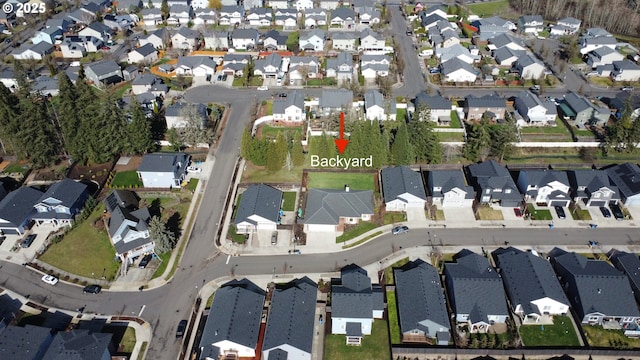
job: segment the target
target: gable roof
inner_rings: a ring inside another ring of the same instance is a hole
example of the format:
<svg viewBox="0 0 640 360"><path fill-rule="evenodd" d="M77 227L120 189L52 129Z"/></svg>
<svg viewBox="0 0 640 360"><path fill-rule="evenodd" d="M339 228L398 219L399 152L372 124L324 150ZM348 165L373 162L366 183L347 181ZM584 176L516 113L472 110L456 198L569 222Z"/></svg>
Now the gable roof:
<svg viewBox="0 0 640 360"><path fill-rule="evenodd" d="M506 108L506 99L503 98L497 95L485 95L481 97L477 97L470 95L465 98L465 106L468 108Z"/></svg>
<svg viewBox="0 0 640 360"><path fill-rule="evenodd" d="M429 109L434 110L451 110L451 101L445 98L438 94L434 95L429 95L424 91L420 91L412 101L415 107L417 108L422 105L426 105Z"/></svg>
<svg viewBox="0 0 640 360"><path fill-rule="evenodd" d="M148 43L140 47L132 50L132 52L136 52L142 56L145 57L148 55L152 54L157 52L157 51L153 45L154 44Z"/></svg>
<svg viewBox="0 0 640 360"><path fill-rule="evenodd" d="M284 114L286 109L292 106L294 106L304 111L304 96L301 92L294 91L289 93L287 97L279 99L274 100L272 110L272 114Z"/></svg>
<svg viewBox="0 0 640 360"><path fill-rule="evenodd" d="M353 217L358 218L365 214L374 214L373 193L371 190L350 190L350 191L331 189L309 189L307 197L304 224L315 224L338 225L340 217Z"/></svg>
<svg viewBox="0 0 640 360"><path fill-rule="evenodd" d="M405 166L398 166L396 167L389 167L382 169L381 174L383 191L383 195L385 202L389 202L397 198L403 194L408 193L426 201L427 197L424 189L424 185L422 177L419 172L414 171Z"/></svg>
<svg viewBox="0 0 640 360"><path fill-rule="evenodd" d="M353 32L339 31L337 32L333 32L331 36L332 40L350 40L354 41L357 39L357 35Z"/></svg>
<svg viewBox="0 0 640 360"><path fill-rule="evenodd" d="M338 18L344 20L349 19L347 18L355 19L355 13L352 9L345 7L339 7L339 8L332 10L330 19L332 20Z"/></svg>
<svg viewBox="0 0 640 360"><path fill-rule="evenodd" d="M20 225L34 210L33 206L39 201L43 193L35 188L29 187L21 187L7 194L0 202L0 219L5 220L9 225L16 226Z"/></svg>
<svg viewBox="0 0 640 360"><path fill-rule="evenodd" d="M465 183L463 171L458 170L433 170L428 172L431 186L442 188L439 192L433 191L435 190L430 188L431 196L438 197L443 197L447 193L453 189L456 188L460 189L466 192L465 199L472 199L476 196L473 187L469 186Z"/></svg>
<svg viewBox="0 0 640 360"><path fill-rule="evenodd" d="M276 68L276 71L279 71L283 60L282 56L276 53L272 53L263 59L257 60L255 63L255 67L253 68L263 70L268 66L272 66Z"/></svg>
<svg viewBox="0 0 640 360"><path fill-rule="evenodd" d="M273 293L264 337L263 350L267 350L284 345L288 345L307 353L311 353L312 349L315 312L317 292L317 285L306 276L300 279L296 279L282 285L277 285Z"/></svg>
<svg viewBox="0 0 640 360"><path fill-rule="evenodd" d="M588 197L592 193L604 187L608 188L614 192L613 199L619 199L618 187L611 184L607 172L604 170L599 170L591 169L589 170L569 170L567 173L571 186L579 197ZM581 190L580 187L586 187Z"/></svg>
<svg viewBox="0 0 640 360"><path fill-rule="evenodd" d="M627 253L622 251L614 250L614 252L610 258L615 267L620 270L624 272L627 276L635 293L635 298L640 298L640 276L640 259L637 254L633 253Z"/></svg>
<svg viewBox="0 0 640 360"><path fill-rule="evenodd" d="M66 178L51 185L41 197L38 203L40 203L50 198L60 201L62 206L69 207L73 206L78 200L87 191L87 187L85 184Z"/></svg>
<svg viewBox="0 0 640 360"><path fill-rule="evenodd" d="M75 329L67 332L58 332L53 339L51 344L42 358L44 360L60 360L64 359L85 360L101 359L105 353L110 353L112 334L108 333L92 333L88 330L80 329Z"/></svg>
<svg viewBox="0 0 640 360"><path fill-rule="evenodd" d="M181 152L169 153L164 153L161 152L157 153L144 154L142 161L137 170L139 172L160 172L171 173L182 172L188 166L190 155Z"/></svg>
<svg viewBox="0 0 640 360"><path fill-rule="evenodd" d="M500 48L507 45L512 43L524 48L524 45L520 39L514 37L509 34L505 33L503 33L489 39L490 43L496 46L496 48Z"/></svg>
<svg viewBox="0 0 640 360"><path fill-rule="evenodd" d="M561 183L567 186L570 186L566 171L543 169L527 169L521 171L520 174L525 174L528 181L528 185L534 185L538 187L544 186L552 182L556 181Z"/></svg>
<svg viewBox="0 0 640 360"><path fill-rule="evenodd" d="M460 70L464 70L469 73L476 74L476 70L469 64L457 58L453 58L448 61L441 64L442 71L443 75L447 75Z"/></svg>
<svg viewBox="0 0 640 360"><path fill-rule="evenodd" d="M265 292L252 282L246 279L230 281L224 284L216 291L200 342L200 348L202 349L201 358L208 356L215 358L218 350L214 344L225 340L251 348L255 349L257 345L261 319L265 298Z"/></svg>
<svg viewBox="0 0 640 360"><path fill-rule="evenodd" d="M521 50L516 50L512 49L509 47L504 46L499 48L494 51L494 57L498 63L501 63L506 60L515 57L517 59L525 55L527 51Z"/></svg>
<svg viewBox="0 0 640 360"><path fill-rule="evenodd" d="M640 193L640 167L636 164L627 162L627 163L616 165L605 170L611 180L618 188L621 194L626 198Z"/></svg>
<svg viewBox="0 0 640 360"><path fill-rule="evenodd" d="M506 249L501 248L493 252L497 265L500 269L502 278L511 304L514 309L520 304L525 315L530 314L538 314L542 315L542 309L539 309L531 302L543 298L549 298L566 305L570 305L553 271L551 264L544 259L529 252L524 252L511 247Z"/></svg>
<svg viewBox="0 0 640 360"><path fill-rule="evenodd" d="M4 359L36 359L41 358L43 352L48 346L53 337L51 328L36 326L28 324L23 327L19 326L9 325L0 332L0 356Z"/></svg>
<svg viewBox="0 0 640 360"><path fill-rule="evenodd" d="M367 274L367 271L355 264L351 264L341 268L341 276L340 280L335 282L331 289L332 295L332 317L360 318L372 319L374 310L381 310L385 307L380 286L372 286L371 281Z"/></svg>
<svg viewBox="0 0 640 360"><path fill-rule="evenodd" d="M380 41L385 40L385 39L384 35L377 32L368 27L364 29L363 29L360 34L360 39L364 38L368 36L371 36Z"/></svg>
<svg viewBox="0 0 640 360"><path fill-rule="evenodd" d="M103 201L105 205L105 209L109 212L111 212L118 207L121 207L127 209L137 209L138 207L139 201L136 196L132 191L124 190L113 190Z"/></svg>
<svg viewBox="0 0 640 360"><path fill-rule="evenodd" d="M199 33L187 27L180 27L180 29L172 36L180 35L188 39L194 39L198 37ZM177 6L179 5L174 5Z"/></svg>
<svg viewBox="0 0 640 360"><path fill-rule="evenodd" d="M235 28L231 34L232 39L257 39L258 35L259 35L257 29L245 29Z"/></svg>
<svg viewBox="0 0 640 360"><path fill-rule="evenodd" d="M98 61L84 65L85 69L91 69L96 76L100 77L107 74L117 71L121 70L120 66L113 60L102 60Z"/></svg>
<svg viewBox="0 0 640 360"><path fill-rule="evenodd" d="M331 108L338 109L344 107L348 109L352 107L353 101L353 93L351 90L343 89L323 89L319 103L321 108Z"/></svg>
<svg viewBox="0 0 640 360"><path fill-rule="evenodd" d="M325 33L322 29L316 28L309 31L306 31L300 32L299 40L302 40L306 41L310 39L314 36L316 36L323 40L325 39Z"/></svg>
<svg viewBox="0 0 640 360"><path fill-rule="evenodd" d="M283 192L268 185L260 184L252 184L242 193L242 197L235 216L234 224L238 224L242 222L248 222L253 224L256 222L250 219L251 216L256 215L276 223L278 223L279 213L282 202Z"/></svg>

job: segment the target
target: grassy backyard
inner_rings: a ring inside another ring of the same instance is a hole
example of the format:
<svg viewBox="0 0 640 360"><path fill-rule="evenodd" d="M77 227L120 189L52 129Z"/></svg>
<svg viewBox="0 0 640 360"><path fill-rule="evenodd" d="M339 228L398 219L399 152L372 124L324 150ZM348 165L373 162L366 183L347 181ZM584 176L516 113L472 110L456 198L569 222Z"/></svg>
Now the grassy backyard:
<svg viewBox="0 0 640 360"><path fill-rule="evenodd" d="M553 220L552 214L551 214L550 210L546 209L536 209L534 205L535 204L528 203L527 208L532 220Z"/></svg>
<svg viewBox="0 0 640 360"><path fill-rule="evenodd" d="M435 133L440 141L443 142L464 142L464 136L462 132L441 132L439 131Z"/></svg>
<svg viewBox="0 0 640 360"><path fill-rule="evenodd" d="M60 242L52 244L39 259L44 262L65 271L86 277L102 276L104 268L104 276L110 280L114 279L119 269L119 263L115 261L115 250L104 227L101 218L105 206L100 203L88 218L66 234Z"/></svg>
<svg viewBox="0 0 640 360"><path fill-rule="evenodd" d="M338 172L308 172L308 188L342 189L348 184L352 190L375 190L374 177L372 173L360 173Z"/></svg>
<svg viewBox="0 0 640 360"><path fill-rule="evenodd" d="M397 121L406 120L407 112L405 108L397 108L396 113L396 119Z"/></svg>
<svg viewBox="0 0 640 360"><path fill-rule="evenodd" d="M619 349L634 348L640 348L640 339L634 338L630 338L624 335L621 330L614 330L604 329L600 326L581 325L590 346L597 347L607 347Z"/></svg>
<svg viewBox="0 0 640 360"><path fill-rule="evenodd" d="M273 126L266 125L261 128L261 133L262 137L276 138L279 132L285 133L289 132L292 139L296 133L302 134L302 127L293 127Z"/></svg>
<svg viewBox="0 0 640 360"><path fill-rule="evenodd" d="M500 1L496 1L484 3L474 4L468 5L467 8L473 13L482 17L489 17L500 13L505 10L509 8L508 0L502 0Z"/></svg>
<svg viewBox="0 0 640 360"><path fill-rule="evenodd" d="M338 360L350 360L354 359L363 360L381 360L390 358L389 338L387 322L383 320L375 320L372 326L372 334L364 337L361 346L347 346L345 343L345 335L327 335L325 338L325 359Z"/></svg>
<svg viewBox="0 0 640 360"><path fill-rule="evenodd" d="M294 167L290 172L284 166L281 170L274 172L270 172L264 167L257 166L247 161L246 168L242 174L242 181L250 183L263 183L267 182L276 183L294 183L299 184L302 178L302 174L303 166Z"/></svg>
<svg viewBox="0 0 640 360"><path fill-rule="evenodd" d="M347 241L363 234L367 232L376 228L377 224L369 222L361 221L359 224L352 228L344 231L342 235L336 237L336 243L341 243Z"/></svg>
<svg viewBox="0 0 640 360"><path fill-rule="evenodd" d="M523 134L542 134L546 135L557 134L561 134L569 136L570 134L568 129L561 123L555 126L535 127L522 127L519 131Z"/></svg>
<svg viewBox="0 0 640 360"><path fill-rule="evenodd" d="M519 330L523 343L526 347L547 346L580 346L579 342L570 318L565 316L554 316L554 325L524 325L520 326Z"/></svg>
<svg viewBox="0 0 640 360"><path fill-rule="evenodd" d="M296 192L284 192L283 195L283 200L282 210L285 211L294 211L295 209Z"/></svg>
<svg viewBox="0 0 640 360"><path fill-rule="evenodd" d="M116 173L110 185L114 188L127 188L142 187L143 185L142 181L139 178L136 170L129 171L125 171Z"/></svg>
<svg viewBox="0 0 640 360"><path fill-rule="evenodd" d="M457 111L452 110L451 113L450 117L451 117L450 127L453 128L458 128L456 129L462 128L461 122L459 117Z"/></svg>
<svg viewBox="0 0 640 360"><path fill-rule="evenodd" d="M386 291L387 302L387 306L390 336L391 340L391 344L401 344L401 335L398 315L397 304L395 292L391 291Z"/></svg>

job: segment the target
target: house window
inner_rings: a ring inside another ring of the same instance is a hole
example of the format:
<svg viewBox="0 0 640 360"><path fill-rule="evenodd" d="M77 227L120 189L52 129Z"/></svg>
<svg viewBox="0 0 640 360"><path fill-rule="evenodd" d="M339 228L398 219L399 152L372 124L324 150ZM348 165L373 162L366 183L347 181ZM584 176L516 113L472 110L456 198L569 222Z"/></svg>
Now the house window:
<svg viewBox="0 0 640 360"><path fill-rule="evenodd" d="M508 194L511 193L512 190L510 189L506 189L505 192L506 193Z"/></svg>
<svg viewBox="0 0 640 360"><path fill-rule="evenodd" d="M543 311L547 312L551 310L551 306L544 306L543 309Z"/></svg>
<svg viewBox="0 0 640 360"><path fill-rule="evenodd" d="M490 189L486 189L485 192L485 194L490 194L491 190Z"/></svg>
<svg viewBox="0 0 640 360"><path fill-rule="evenodd" d="M596 316L590 316L588 320L590 322L594 322L598 321L598 317Z"/></svg>
<svg viewBox="0 0 640 360"><path fill-rule="evenodd" d="M592 194L593 198L600 198L601 196L602 195L598 192L596 192Z"/></svg>

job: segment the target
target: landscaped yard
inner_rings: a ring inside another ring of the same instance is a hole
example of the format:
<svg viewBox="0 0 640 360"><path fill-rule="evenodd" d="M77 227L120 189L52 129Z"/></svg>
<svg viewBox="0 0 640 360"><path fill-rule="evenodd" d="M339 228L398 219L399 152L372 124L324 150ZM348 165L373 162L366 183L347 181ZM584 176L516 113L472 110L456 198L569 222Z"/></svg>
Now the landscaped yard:
<svg viewBox="0 0 640 360"><path fill-rule="evenodd" d="M360 173L338 172L308 172L308 188L327 189L344 189L344 185L349 185L350 188L356 190L375 190L374 177L373 173Z"/></svg>
<svg viewBox="0 0 640 360"><path fill-rule="evenodd" d="M485 3L473 4L467 6L470 11L475 14L481 17L489 17L500 13L505 10L509 8L508 0L497 1L489 2Z"/></svg>
<svg viewBox="0 0 640 360"><path fill-rule="evenodd" d="M302 127L292 127L276 126L272 126L266 125L261 128L261 137L267 137L276 138L279 132L285 133L289 132L292 139L296 132L302 134Z"/></svg>
<svg viewBox="0 0 640 360"><path fill-rule="evenodd" d="M324 78L322 79L309 79L307 82L307 86L324 86L322 85L328 86L332 86L336 85L336 79L332 78Z"/></svg>
<svg viewBox="0 0 640 360"><path fill-rule="evenodd" d="M266 111L265 109L266 115L272 115L273 113L273 101L266 101Z"/></svg>
<svg viewBox="0 0 640 360"><path fill-rule="evenodd" d="M640 348L640 339L636 338L630 338L624 335L621 330L614 330L604 329L600 326L581 325L590 346L597 347L610 347L618 349L633 348Z"/></svg>
<svg viewBox="0 0 640 360"><path fill-rule="evenodd" d="M535 204L528 203L527 208L532 220L553 220L552 214L551 214L550 210L546 209L536 209L534 205Z"/></svg>
<svg viewBox="0 0 640 360"><path fill-rule="evenodd" d="M576 220L581 220L588 221L592 220L592 218L589 212L589 210L585 209L578 209L580 208L573 210L569 210L573 219Z"/></svg>
<svg viewBox="0 0 640 360"><path fill-rule="evenodd" d="M450 117L451 117L450 127L453 128L462 128L461 122L459 117L457 111L452 110L451 113Z"/></svg>
<svg viewBox="0 0 640 360"><path fill-rule="evenodd" d="M232 241L235 243L243 244L246 240L245 235L243 234L237 234L235 225L231 224L230 223L228 231L228 234Z"/></svg>
<svg viewBox="0 0 640 360"><path fill-rule="evenodd" d="M103 272L106 279L111 280L115 278L119 268L119 263L115 261L115 250L102 223L101 217L103 213L104 207L101 202L88 218L65 235L61 242L52 244L39 259L44 262L68 272L90 278L95 277L101 278Z"/></svg>
<svg viewBox="0 0 640 360"><path fill-rule="evenodd" d="M407 220L405 215L404 213L394 212L387 212L384 214L383 221L384 219L384 224L393 224L403 222Z"/></svg>
<svg viewBox="0 0 640 360"><path fill-rule="evenodd" d="M189 181L188 186L187 184L186 189L192 192L195 191L196 188L199 182L199 179L195 178L191 178Z"/></svg>
<svg viewBox="0 0 640 360"><path fill-rule="evenodd" d="M285 211L295 211L295 208L296 192L284 192L283 195L283 200L282 210Z"/></svg>
<svg viewBox="0 0 640 360"><path fill-rule="evenodd" d="M520 335L525 346L529 347L544 346L580 346L579 342L570 318L565 316L553 316L554 325L522 325L519 329Z"/></svg>
<svg viewBox="0 0 640 360"><path fill-rule="evenodd" d="M111 187L116 188L131 188L142 187L143 185L142 181L139 178L136 170L129 171L125 171L116 173L111 183Z"/></svg>
<svg viewBox="0 0 640 360"><path fill-rule="evenodd" d="M395 283L394 280L393 269L401 267L408 263L411 260L407 257L397 261L390 266L386 268L385 269L385 283L388 285L392 285Z"/></svg>
<svg viewBox="0 0 640 360"><path fill-rule="evenodd" d="M401 121L406 120L407 113L406 108L397 108L396 113L396 119L397 121Z"/></svg>
<svg viewBox="0 0 640 360"><path fill-rule="evenodd" d="M232 86L237 87L244 87L246 84L246 79L243 77L235 77L233 80ZM253 77L252 76L251 81L249 86L261 86L264 80L260 77Z"/></svg>
<svg viewBox="0 0 640 360"><path fill-rule="evenodd" d="M303 166L293 167L291 171L288 171L285 166L281 170L274 172L270 172L264 167L259 167L247 161L246 167L242 175L242 181L250 183L263 183L267 182L276 183L294 183L298 184L301 183Z"/></svg>
<svg viewBox="0 0 640 360"><path fill-rule="evenodd" d="M363 234L367 232L376 228L377 224L369 222L361 221L359 224L352 228L344 231L342 235L336 237L336 243L341 243L347 241Z"/></svg>
<svg viewBox="0 0 640 360"><path fill-rule="evenodd" d="M438 131L436 134L440 142L463 142L464 140L464 134L461 132L443 132Z"/></svg>
<svg viewBox="0 0 640 360"><path fill-rule="evenodd" d="M394 291L386 291L387 301L387 306L390 336L392 344L401 344L401 337L397 307L396 296Z"/></svg>
<svg viewBox="0 0 640 360"><path fill-rule="evenodd" d="M355 359L362 360L385 360L391 357L389 345L389 335L386 321L382 320L375 320L372 326L372 334L364 336L361 346L347 346L345 340L345 335L326 335L325 340L325 351L324 358L334 360L351 360Z"/></svg>
<svg viewBox="0 0 640 360"><path fill-rule="evenodd" d="M476 218L479 220L504 220L503 216L502 211L493 209L491 207L487 206L479 206L476 211Z"/></svg>
<svg viewBox="0 0 640 360"><path fill-rule="evenodd" d="M112 340L117 346L117 352L130 353L132 352L136 342L136 334L135 329L131 327L121 326L106 326L100 331L103 333L108 333L113 334Z"/></svg>

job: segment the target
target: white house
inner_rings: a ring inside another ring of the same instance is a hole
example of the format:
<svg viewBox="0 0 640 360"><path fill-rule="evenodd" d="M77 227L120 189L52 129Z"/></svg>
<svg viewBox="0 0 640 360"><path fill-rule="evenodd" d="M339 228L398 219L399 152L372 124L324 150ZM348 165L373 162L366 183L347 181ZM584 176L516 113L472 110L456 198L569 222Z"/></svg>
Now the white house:
<svg viewBox="0 0 640 360"><path fill-rule="evenodd" d="M355 33L351 32L331 32L332 46L333 50L344 50L351 51L356 49L356 41L357 39Z"/></svg>
<svg viewBox="0 0 640 360"><path fill-rule="evenodd" d="M205 49L216 50L225 50L229 48L229 32L207 32L203 35L205 44Z"/></svg>
<svg viewBox="0 0 640 360"><path fill-rule="evenodd" d="M301 32L299 38L299 47L301 50L312 51L324 51L325 32L320 29L314 29L306 32Z"/></svg>
<svg viewBox="0 0 640 360"><path fill-rule="evenodd" d="M170 41L170 37L168 31L164 28L160 28L144 37L140 37L138 41L139 46L143 46L147 44L151 44L157 49L161 49L165 48L165 45Z"/></svg>
<svg viewBox="0 0 640 360"><path fill-rule="evenodd" d="M276 78L278 74L281 70L283 65L283 60L282 56L277 53L271 53L263 59L257 60L255 61L254 72L254 76L260 76L264 79L271 78Z"/></svg>
<svg viewBox="0 0 640 360"><path fill-rule="evenodd" d="M176 74L179 75L205 77L208 75L212 75L216 72L216 68L217 64L211 57L207 56L197 55L199 56L187 56L179 57L175 69Z"/></svg>
<svg viewBox="0 0 640 360"><path fill-rule="evenodd" d="M518 176L517 185L521 193L525 195L525 201L529 200L537 204L546 204L549 206L555 206L568 207L571 200L571 190L569 180L566 171L546 170L521 170Z"/></svg>
<svg viewBox="0 0 640 360"><path fill-rule="evenodd" d="M540 79L544 78L546 69L545 65L539 60L532 55L528 54L518 58L518 59L515 63L515 67L519 73L520 77L524 79Z"/></svg>
<svg viewBox="0 0 640 360"><path fill-rule="evenodd" d="M141 12L142 21L143 21L145 27L154 27L162 23L162 14L160 10L160 8L154 8L152 9L142 9Z"/></svg>
<svg viewBox="0 0 640 360"><path fill-rule="evenodd" d="M302 57L298 56L291 56L290 59L288 74L290 81L290 85L303 85L305 81L305 74L307 78L316 78L320 71L320 63L318 59L314 57L306 56Z"/></svg>
<svg viewBox="0 0 640 360"><path fill-rule="evenodd" d="M425 208L427 198L422 177L420 173L412 170L409 167L403 166L385 168L381 170L381 177L383 194L386 211L405 211L410 208L421 209Z"/></svg>
<svg viewBox="0 0 640 360"><path fill-rule="evenodd" d="M197 46L199 35L198 33L185 26L180 28L178 32L174 34L171 38L172 47L176 49L191 51L195 50Z"/></svg>
<svg viewBox="0 0 640 360"><path fill-rule="evenodd" d="M365 118L372 121L396 120L396 103L391 99L385 100L380 92L372 89L365 92L364 97Z"/></svg>
<svg viewBox="0 0 640 360"><path fill-rule="evenodd" d="M247 11L246 19L251 26L267 26L271 25L272 16L271 9L263 8L253 8Z"/></svg>
<svg viewBox="0 0 640 360"><path fill-rule="evenodd" d="M536 126L555 125L555 120L557 116L557 112L555 104L550 101L541 101L538 96L527 90L523 90L516 98L515 103L515 107L519 114L527 121L528 125Z"/></svg>
<svg viewBox="0 0 640 360"><path fill-rule="evenodd" d="M196 9L194 6L194 16L192 21L194 25L216 25L218 20L218 15L216 10L208 8L202 8Z"/></svg>
<svg viewBox="0 0 640 360"><path fill-rule="evenodd" d="M283 192L270 186L262 184L252 184L242 193L242 197L236 211L236 215L233 222L236 227L236 232L240 234L249 234L255 231L267 230L271 231L275 231L280 221L280 214Z"/></svg>
<svg viewBox="0 0 640 360"><path fill-rule="evenodd" d="M233 25L241 23L244 15L244 9L239 6L222 6L220 10L219 17L219 25Z"/></svg>
<svg viewBox="0 0 640 360"><path fill-rule="evenodd" d="M581 20L571 17L567 17L558 20L556 25L552 26L550 31L550 35L555 36L572 35L578 32L581 25Z"/></svg>
<svg viewBox="0 0 640 360"><path fill-rule="evenodd" d="M135 63L139 63L150 64L154 63L158 60L158 56L157 51L152 44L149 43L141 47L131 50L128 54L128 63L132 64Z"/></svg>
<svg viewBox="0 0 640 360"><path fill-rule="evenodd" d="M186 175L186 170L189 165L190 159L190 155L183 153L175 152L177 153L152 153L144 155L141 164L137 169L138 177L142 180L144 188L163 188L167 189L176 188L180 188L183 181Z"/></svg>
<svg viewBox="0 0 640 360"><path fill-rule="evenodd" d="M327 10L320 8L314 8L310 9L306 9L304 12L304 22L305 28L310 29L325 25L327 24Z"/></svg>
<svg viewBox="0 0 640 360"><path fill-rule="evenodd" d="M625 56L617 51L608 47L601 47L587 54L587 63L593 70L599 66L604 65L608 65L613 64L614 61L620 61L625 59Z"/></svg>
<svg viewBox="0 0 640 360"><path fill-rule="evenodd" d="M274 100L272 110L273 116L273 120L277 122L300 123L305 120L304 109L304 94L295 91L290 93L289 93L287 97Z"/></svg>
<svg viewBox="0 0 640 360"><path fill-rule="evenodd" d="M193 11L191 7L185 4L175 4L170 7L169 16L166 20L167 25L171 25L178 26L178 25L185 26L191 21L193 15Z"/></svg>
<svg viewBox="0 0 640 360"><path fill-rule="evenodd" d="M51 53L54 49L53 45L43 41L37 44L33 44L27 43L22 45L11 53L15 60L27 60L31 59L36 60L42 60L47 54Z"/></svg>
<svg viewBox="0 0 640 360"><path fill-rule="evenodd" d="M94 22L89 25L83 29L78 32L78 36L91 36L99 39L104 42L106 42L110 40L114 34L114 31L110 28L103 24L98 22Z"/></svg>
<svg viewBox="0 0 640 360"><path fill-rule="evenodd" d="M386 38L381 34L374 31L369 28L365 28L360 34L360 42L359 49L365 52L368 51L377 51L384 50L386 43Z"/></svg>
<svg viewBox="0 0 640 360"><path fill-rule="evenodd" d="M338 0L320 0L320 8L331 10L338 8L339 5L340 7L340 1Z"/></svg>
<svg viewBox="0 0 640 360"><path fill-rule="evenodd" d="M246 49L255 47L258 40L258 31L255 29L240 29L236 28L238 29L234 29L231 35L232 40L232 44L235 49Z"/></svg>
<svg viewBox="0 0 640 360"><path fill-rule="evenodd" d="M463 172L459 170L433 170L428 172L427 185L433 204L440 208L472 208L475 197L475 192L472 186L469 186L465 180Z"/></svg>
<svg viewBox="0 0 640 360"><path fill-rule="evenodd" d="M477 78L477 72L472 66L465 62L457 58L455 58L445 63L441 64L441 72L444 78L444 82L475 82Z"/></svg>
<svg viewBox="0 0 640 360"><path fill-rule="evenodd" d="M612 49L616 48L618 44L618 40L610 34L606 33L609 35L604 35L592 36L586 35L582 36L579 40L579 44L580 52L583 55L602 47L608 47Z"/></svg>
<svg viewBox="0 0 640 360"><path fill-rule="evenodd" d="M634 63L628 60L624 60L620 61L614 61L613 63L614 69L611 73L611 78L615 81L636 81L640 80L640 67Z"/></svg>
<svg viewBox="0 0 640 360"><path fill-rule="evenodd" d="M518 20L518 26L521 32L526 33L531 33L536 34L542 31L543 27L544 21L541 15L522 15Z"/></svg>
<svg viewBox="0 0 640 360"><path fill-rule="evenodd" d="M349 8L341 7L336 9L331 12L330 21L330 26L338 26L342 28L349 29L353 28L355 25L355 15L354 11Z"/></svg>
<svg viewBox="0 0 640 360"><path fill-rule="evenodd" d="M297 29L297 13L295 9L276 9L274 16L276 26L283 26L284 29Z"/></svg>
<svg viewBox="0 0 640 360"><path fill-rule="evenodd" d="M451 112L453 109L451 101L439 95L430 95L423 91L416 95L416 96L407 106L407 112L410 117L410 119L420 121L436 121L440 124L449 124L451 120ZM423 112L427 109L428 113Z"/></svg>
<svg viewBox="0 0 640 360"><path fill-rule="evenodd" d="M309 189L305 208L304 229L307 233L314 232L328 232L332 233L344 231L345 224L356 224L362 221L370 221L374 213L373 194L372 190L351 190L347 185L344 190L326 189Z"/></svg>
<svg viewBox="0 0 640 360"><path fill-rule="evenodd" d="M274 9L287 9L289 6L289 1L287 0L266 0L267 6Z"/></svg>
<svg viewBox="0 0 640 360"><path fill-rule="evenodd" d="M314 2L311 0L297 0L293 3L295 8L298 12L305 12L305 10L314 8Z"/></svg>

